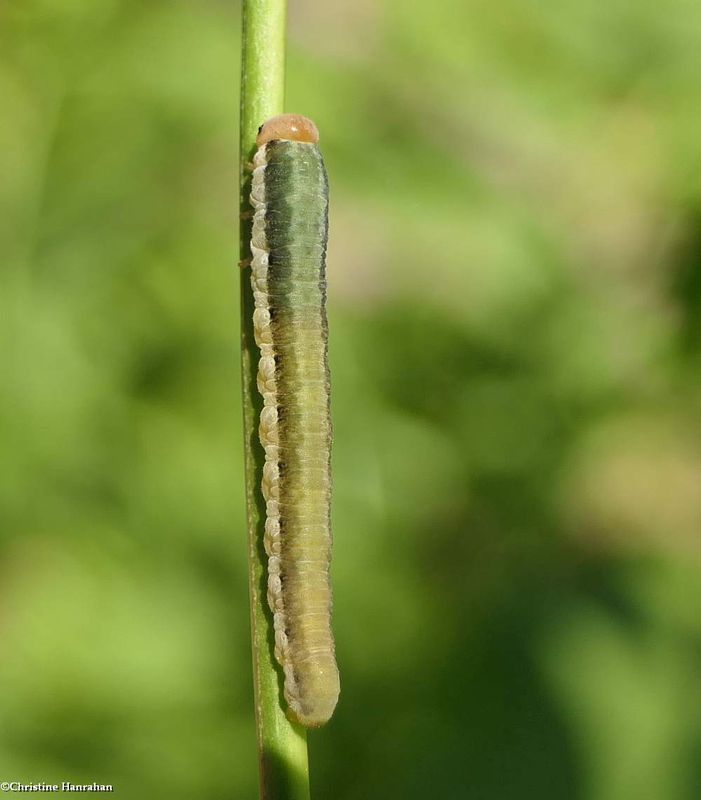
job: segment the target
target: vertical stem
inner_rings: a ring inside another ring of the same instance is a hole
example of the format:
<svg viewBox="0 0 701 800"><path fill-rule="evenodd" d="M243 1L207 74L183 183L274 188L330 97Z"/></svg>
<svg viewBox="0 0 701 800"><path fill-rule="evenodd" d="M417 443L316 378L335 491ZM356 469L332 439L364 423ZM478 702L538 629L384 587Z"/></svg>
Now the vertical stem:
<svg viewBox="0 0 701 800"><path fill-rule="evenodd" d="M305 731L288 720L282 705L282 677L274 657L272 616L267 605L267 561L263 546L265 510L260 487L265 456L256 431L262 403L256 385L258 350L254 340L252 318L254 308L249 268L241 270L241 327L246 496L248 527L249 577L253 655L254 692L260 771L260 795L262 800L310 800L306 739ZM267 118L283 112L286 0L243 0L243 19L241 91L240 206L243 216L240 227L240 259L250 259L250 165L255 149L255 139L259 127Z"/></svg>

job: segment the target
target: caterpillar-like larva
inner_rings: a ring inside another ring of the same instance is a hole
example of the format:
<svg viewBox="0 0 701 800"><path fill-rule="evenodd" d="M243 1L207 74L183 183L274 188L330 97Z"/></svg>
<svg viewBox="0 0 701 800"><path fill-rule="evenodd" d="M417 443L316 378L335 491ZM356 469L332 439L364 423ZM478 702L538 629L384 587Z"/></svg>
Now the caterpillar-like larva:
<svg viewBox="0 0 701 800"><path fill-rule="evenodd" d="M330 467L331 428L327 337L325 259L327 239L328 191L327 175L318 146L318 132L313 122L295 114L271 118L260 128L253 165L251 200L254 210L251 244L255 339L260 350L258 388L264 398L258 433L265 452L262 486L266 507L264 543L268 559L268 599L274 618L275 655L284 672L284 694L292 714L302 725L314 727L324 724L334 712L340 689L331 624L330 556L331 552L330 505L331 482Z"/></svg>

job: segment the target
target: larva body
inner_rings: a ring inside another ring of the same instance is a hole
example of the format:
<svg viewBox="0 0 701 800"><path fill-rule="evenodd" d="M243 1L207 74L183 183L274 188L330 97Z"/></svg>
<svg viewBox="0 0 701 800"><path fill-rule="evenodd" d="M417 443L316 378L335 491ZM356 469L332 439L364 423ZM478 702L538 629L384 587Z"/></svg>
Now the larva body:
<svg viewBox="0 0 701 800"><path fill-rule="evenodd" d="M331 479L330 472L331 425L329 404L330 394L327 343L325 259L327 236L328 185L315 127L306 119L286 114L262 126L254 159L251 199L254 210L251 245L255 337L261 353L257 385L263 397L259 431L265 454L262 489L266 504L265 547L268 558L268 600L274 616L275 654L284 672L284 695L295 719L311 728L326 723L338 701L339 683L331 625L330 555L331 551L330 508Z"/></svg>

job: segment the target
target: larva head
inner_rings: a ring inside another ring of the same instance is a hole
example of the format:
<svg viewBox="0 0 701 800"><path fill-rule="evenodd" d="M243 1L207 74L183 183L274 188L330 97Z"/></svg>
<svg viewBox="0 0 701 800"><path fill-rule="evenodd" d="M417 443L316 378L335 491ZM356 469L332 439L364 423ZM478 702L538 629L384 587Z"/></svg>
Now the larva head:
<svg viewBox="0 0 701 800"><path fill-rule="evenodd" d="M283 114L267 120L259 129L255 145L259 148L269 142L275 140L285 140L316 144L319 140L319 134L316 125L309 119L301 115L293 114Z"/></svg>

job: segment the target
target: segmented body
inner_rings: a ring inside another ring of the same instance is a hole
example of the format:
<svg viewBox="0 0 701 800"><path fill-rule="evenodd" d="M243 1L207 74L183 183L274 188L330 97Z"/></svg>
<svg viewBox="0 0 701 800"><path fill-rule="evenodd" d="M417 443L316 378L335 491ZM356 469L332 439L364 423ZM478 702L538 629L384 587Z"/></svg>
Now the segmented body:
<svg viewBox="0 0 701 800"><path fill-rule="evenodd" d="M264 401L259 430L265 454L262 489L266 504L265 547L268 558L268 600L274 616L275 654L284 672L284 694L294 716L305 726L318 726L329 720L339 696L339 678L331 629L330 555L331 551L330 508L331 479L330 472L331 427L329 405L330 392L327 347L325 256L326 251L328 195L326 171L317 145L309 142L274 140L260 146L254 158L251 199L254 210L252 237L252 283L255 299L254 332L261 353L257 383Z"/></svg>

